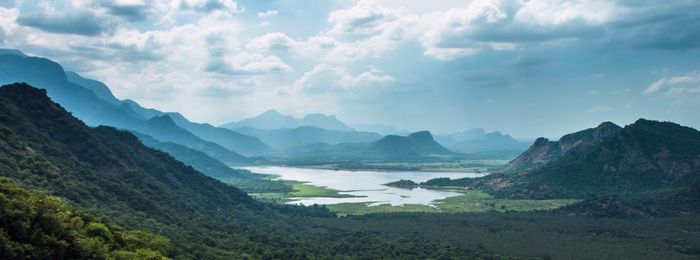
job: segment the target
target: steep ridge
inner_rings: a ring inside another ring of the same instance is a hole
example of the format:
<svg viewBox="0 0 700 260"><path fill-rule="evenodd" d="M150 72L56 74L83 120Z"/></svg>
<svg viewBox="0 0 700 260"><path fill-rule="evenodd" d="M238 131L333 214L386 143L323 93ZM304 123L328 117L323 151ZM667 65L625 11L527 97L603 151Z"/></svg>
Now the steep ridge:
<svg viewBox="0 0 700 260"><path fill-rule="evenodd" d="M541 199L548 198L589 198L611 196L617 196L625 198L659 200L663 199L675 202L687 200L689 205L693 201L690 191L700 183L700 131L669 122L662 122L640 119L634 123L621 128L611 123L604 123L597 127L568 135L555 142L540 138L527 151L504 167L501 171L482 178L453 180L449 182L442 181L443 185L458 185L485 190L500 197Z"/></svg>
<svg viewBox="0 0 700 260"><path fill-rule="evenodd" d="M589 149L599 144L607 138L615 134L623 129L611 122L604 122L597 127L584 130L563 136L559 141L551 141L545 138L538 138L533 145L519 156L504 166L502 171L511 171L515 170L520 171L538 167L557 160L572 151Z"/></svg>
<svg viewBox="0 0 700 260"><path fill-rule="evenodd" d="M215 127L209 124L203 123L197 123L191 122L179 113L167 113L175 123L177 125L207 141L216 143L230 150L249 156L255 156L269 153L273 150L269 146L258 138L253 136L244 134L224 128Z"/></svg>
<svg viewBox="0 0 700 260"><path fill-rule="evenodd" d="M256 149L265 149L265 145L253 137L244 136L225 129L218 129L226 133L215 140L225 139L227 148L222 147L218 144L212 144L212 140L205 141L198 135L195 139L189 138L187 143L183 143L178 140L167 139L158 132L152 130L153 126L149 119L155 116L160 116L166 114L159 111L145 108L130 100L121 101L117 100L103 83L84 78L74 73L66 73L60 65L47 59L7 54L0 57L0 83L24 82L47 89L49 95L76 116L91 126L106 125L143 132L164 141L172 141L196 149L206 149L206 153L226 163L244 163L243 157L229 148L236 148L244 150L250 143L263 148L253 148ZM167 130L173 132L179 132L186 131L172 124L176 128ZM184 119L181 125L193 124Z"/></svg>

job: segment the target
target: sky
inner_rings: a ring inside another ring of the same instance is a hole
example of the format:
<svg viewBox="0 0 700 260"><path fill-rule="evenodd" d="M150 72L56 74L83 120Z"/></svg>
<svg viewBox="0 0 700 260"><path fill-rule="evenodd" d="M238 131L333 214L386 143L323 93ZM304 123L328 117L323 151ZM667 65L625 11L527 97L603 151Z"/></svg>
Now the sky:
<svg viewBox="0 0 700 260"><path fill-rule="evenodd" d="M554 137L609 121L625 126L640 118L675 122L696 128L700 128L700 0L608 0L604 1L512 0L436 1L398 0L178 0L174 1L142 0L64 0L40 1L0 0L0 47L18 49L30 55L46 57L62 64L65 68L106 83L117 97L132 99L147 107L179 112L193 121L220 124L253 116L270 109L297 116L312 113L333 114L347 123L382 123L409 130L429 130L440 133L459 131L477 127L505 132L518 137Z"/></svg>

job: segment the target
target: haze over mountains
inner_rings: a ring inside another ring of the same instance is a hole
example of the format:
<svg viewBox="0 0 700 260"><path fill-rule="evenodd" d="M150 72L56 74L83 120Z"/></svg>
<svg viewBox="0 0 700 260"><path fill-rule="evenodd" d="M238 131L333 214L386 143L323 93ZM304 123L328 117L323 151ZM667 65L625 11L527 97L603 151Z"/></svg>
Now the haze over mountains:
<svg viewBox="0 0 700 260"><path fill-rule="evenodd" d="M223 124L222 127L234 130L244 127L270 130L284 128L295 128L303 126L311 126L330 130L345 131L354 131L354 129L346 125L340 121L333 115L315 114L310 114L300 118L295 118L291 116L282 114L275 110L268 110L260 115L239 121Z"/></svg>
<svg viewBox="0 0 700 260"><path fill-rule="evenodd" d="M351 157L357 157L356 148L381 139L384 134L405 136L411 134L387 125L375 124L358 125L361 129L377 129L380 133L357 131L339 120L334 115L310 114L298 119L272 110L267 111L255 117L217 127L204 123L191 122L179 113L171 113L145 108L131 100L120 100L113 95L108 86L101 82L85 78L74 72L66 71L58 64L47 59L28 56L17 50L3 49L0 53L0 83L25 82L48 89L48 94L89 125L107 125L131 130L148 135L162 142L169 142L181 145L200 151L213 158L229 165L254 162L249 156L280 155L289 156L294 155L305 156L320 152L329 152L337 156L344 154ZM476 128L470 136L466 132L449 135L441 135L436 137L439 143L455 152L509 158L526 148L524 144L498 132L488 133ZM403 152L406 156L413 157L421 153ZM403 143L391 143L398 146ZM395 152L391 157L399 156Z"/></svg>

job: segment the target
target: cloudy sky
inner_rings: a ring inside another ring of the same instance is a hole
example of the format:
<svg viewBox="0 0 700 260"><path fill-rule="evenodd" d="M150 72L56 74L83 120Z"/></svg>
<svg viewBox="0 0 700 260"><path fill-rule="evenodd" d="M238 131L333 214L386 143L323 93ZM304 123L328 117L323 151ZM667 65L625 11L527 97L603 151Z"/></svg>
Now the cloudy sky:
<svg viewBox="0 0 700 260"><path fill-rule="evenodd" d="M119 98L130 98L148 107L180 112L194 121L219 124L248 117L272 108L296 116L315 112L334 114L348 123L384 123L411 130L426 129L438 132L456 131L476 127L503 131L521 137L547 136L552 137L607 121L628 124L641 117L672 121L699 128L700 122L700 0L619 0L615 1L495 0L454 1L394 0L270 0L88 1L82 0L24 1L0 0L0 47L20 49L28 54L50 58L83 75L105 82Z"/></svg>

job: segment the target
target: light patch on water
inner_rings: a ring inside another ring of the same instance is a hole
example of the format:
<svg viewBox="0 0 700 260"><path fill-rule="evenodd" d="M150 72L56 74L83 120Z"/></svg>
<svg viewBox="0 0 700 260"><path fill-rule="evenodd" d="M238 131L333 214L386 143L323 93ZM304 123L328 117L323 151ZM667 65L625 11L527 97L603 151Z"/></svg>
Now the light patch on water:
<svg viewBox="0 0 700 260"><path fill-rule="evenodd" d="M280 176L277 179L306 182L311 185L325 187L337 190L342 194L354 195L359 197L340 198L314 197L292 198L291 204L311 205L316 204L323 205L343 203L368 203L372 205L389 204L395 206L409 204L431 205L434 201L462 194L453 190L436 190L420 188L406 189L384 186L383 184L403 179L410 180L420 183L431 179L445 177L454 179L467 177L472 178L487 175L487 173L457 172L394 171L357 171L300 168L273 166L243 167L251 172Z"/></svg>

